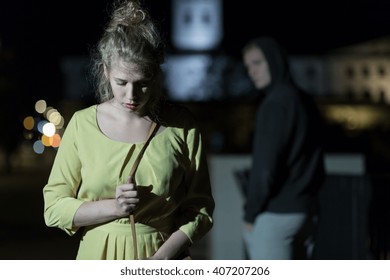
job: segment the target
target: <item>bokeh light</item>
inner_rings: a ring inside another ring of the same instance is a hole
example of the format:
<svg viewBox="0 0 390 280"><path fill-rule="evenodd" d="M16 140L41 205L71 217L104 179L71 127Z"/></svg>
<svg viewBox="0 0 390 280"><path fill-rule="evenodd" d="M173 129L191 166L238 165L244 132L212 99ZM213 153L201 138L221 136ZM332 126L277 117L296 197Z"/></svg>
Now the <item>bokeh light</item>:
<svg viewBox="0 0 390 280"><path fill-rule="evenodd" d="M45 100L38 100L35 104L35 108L36 112L41 113L39 114L43 114L45 112L47 105Z"/></svg>
<svg viewBox="0 0 390 280"><path fill-rule="evenodd" d="M65 121L65 120L61 114L61 116L59 124L55 124L58 130L62 129L64 127Z"/></svg>
<svg viewBox="0 0 390 280"><path fill-rule="evenodd" d="M42 120L38 122L37 126L37 130L42 134L43 134L43 126L49 122L46 120Z"/></svg>
<svg viewBox="0 0 390 280"><path fill-rule="evenodd" d="M32 130L34 127L35 122L33 117L31 116L29 116L24 118L23 123L24 128L28 130Z"/></svg>
<svg viewBox="0 0 390 280"><path fill-rule="evenodd" d="M48 106L44 112L43 115L46 119L48 119L48 115L50 115L51 111L52 113L54 109L55 110L53 107L49 106Z"/></svg>
<svg viewBox="0 0 390 280"><path fill-rule="evenodd" d="M48 120L56 126L58 126L61 122L62 117L60 113L58 111L54 111L56 112L52 112L48 117Z"/></svg>
<svg viewBox="0 0 390 280"><path fill-rule="evenodd" d="M38 140L34 142L33 147L34 152L38 154L42 154L44 152L45 148L43 144L40 140Z"/></svg>
<svg viewBox="0 0 390 280"><path fill-rule="evenodd" d="M59 134L55 134L52 138L51 136L52 142L51 146L55 148L59 147L59 146L61 142L61 136Z"/></svg>
<svg viewBox="0 0 390 280"><path fill-rule="evenodd" d="M26 130L24 133L24 138L28 140L32 140L34 136L33 132L30 130Z"/></svg>
<svg viewBox="0 0 390 280"><path fill-rule="evenodd" d="M35 104L35 112L39 114L39 116L26 116L23 120L23 127L25 128L24 135L25 139L33 141L32 147L34 152L38 154L42 154L45 150L45 147L51 147L56 149L60 146L61 140L61 130L64 128L65 120L64 118L58 110L51 106L48 106L46 100L38 100Z"/></svg>
<svg viewBox="0 0 390 280"><path fill-rule="evenodd" d="M50 139L51 138L45 135L42 135L41 141L44 146L49 147L51 146Z"/></svg>
<svg viewBox="0 0 390 280"><path fill-rule="evenodd" d="M52 137L56 132L56 128L54 124L50 122L46 122L48 123L44 124L42 130L43 130L43 134L48 137Z"/></svg>

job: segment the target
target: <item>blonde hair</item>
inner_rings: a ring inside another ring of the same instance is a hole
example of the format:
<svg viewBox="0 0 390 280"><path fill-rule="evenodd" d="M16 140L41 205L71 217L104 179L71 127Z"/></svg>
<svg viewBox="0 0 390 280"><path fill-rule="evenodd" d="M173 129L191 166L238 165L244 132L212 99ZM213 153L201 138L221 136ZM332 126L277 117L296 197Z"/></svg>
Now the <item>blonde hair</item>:
<svg viewBox="0 0 390 280"><path fill-rule="evenodd" d="M138 0L124 0L114 2L113 9L110 19L98 44L93 55L93 60L92 73L95 80L96 95L99 102L104 102L113 98L112 90L109 81L104 73L104 67L110 69L113 59L119 58L126 62L135 64L138 68L146 77L152 81L151 91L148 100L143 104L137 110L140 115L152 115L157 113L158 105L162 96L161 83L161 65L164 61L164 44L155 24L147 11L143 8Z"/></svg>

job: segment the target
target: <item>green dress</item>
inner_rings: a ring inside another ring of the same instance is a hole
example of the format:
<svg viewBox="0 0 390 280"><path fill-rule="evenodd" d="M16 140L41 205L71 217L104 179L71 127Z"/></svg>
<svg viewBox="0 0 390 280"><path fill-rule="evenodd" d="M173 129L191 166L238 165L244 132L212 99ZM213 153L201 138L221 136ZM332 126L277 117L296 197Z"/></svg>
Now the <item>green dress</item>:
<svg viewBox="0 0 390 280"><path fill-rule="evenodd" d="M153 255L174 230L181 229L193 243L205 235L212 227L212 215L214 208L207 163L200 133L187 109L173 107L161 125L168 127L154 137L147 148L135 174L140 202L134 214L136 224L137 246L139 258L144 259ZM144 143L126 143L112 140L102 133L97 123L97 104L76 112L73 116L66 128L47 183L43 188L44 204L44 218L47 226L60 228L70 235L74 235L79 229L73 226L73 219L78 207L84 202L115 198L116 185L125 183L133 163ZM121 218L109 222L85 227L76 258L93 260L104 259L133 259L134 252L132 234L129 218ZM125 161L130 149L132 149L130 160ZM122 167L124 171L120 177Z"/></svg>

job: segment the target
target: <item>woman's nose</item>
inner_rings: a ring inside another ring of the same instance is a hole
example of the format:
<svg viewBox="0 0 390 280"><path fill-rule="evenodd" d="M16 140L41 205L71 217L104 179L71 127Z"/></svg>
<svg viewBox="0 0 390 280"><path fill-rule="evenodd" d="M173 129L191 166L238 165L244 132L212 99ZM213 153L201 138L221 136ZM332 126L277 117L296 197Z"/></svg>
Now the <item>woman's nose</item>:
<svg viewBox="0 0 390 280"><path fill-rule="evenodd" d="M129 100L133 99L134 95L134 87L133 85L129 83L127 86L126 91L126 98L131 99Z"/></svg>

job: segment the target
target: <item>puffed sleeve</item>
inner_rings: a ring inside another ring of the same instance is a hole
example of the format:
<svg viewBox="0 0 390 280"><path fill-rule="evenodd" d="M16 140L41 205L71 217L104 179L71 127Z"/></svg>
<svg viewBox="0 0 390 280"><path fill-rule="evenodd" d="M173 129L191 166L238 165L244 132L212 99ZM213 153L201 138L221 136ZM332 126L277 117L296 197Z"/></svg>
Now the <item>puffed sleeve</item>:
<svg viewBox="0 0 390 280"><path fill-rule="evenodd" d="M180 230L186 234L192 242L194 242L204 236L211 228L213 224L212 214L213 214L215 203L212 194L208 167L206 155L203 147L201 134L198 129L194 128L188 130L186 142L187 143L189 159L188 162L188 168L184 180L187 189L186 196L182 204L181 211L181 223Z"/></svg>
<svg viewBox="0 0 390 280"><path fill-rule="evenodd" d="M57 227L63 230L68 234L71 235L75 234L78 228L73 227L73 220L75 213L83 201L76 199L77 193L81 180L80 170L81 168L81 163L78 155L77 140L77 119L75 114L71 119L63 135L61 143L57 152L47 184L43 187L44 207L44 219L47 226L52 227Z"/></svg>

